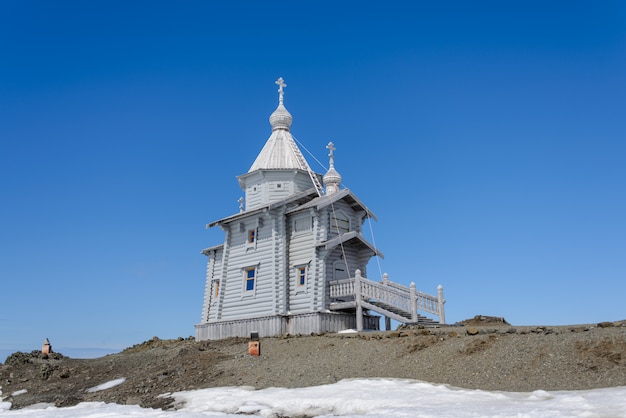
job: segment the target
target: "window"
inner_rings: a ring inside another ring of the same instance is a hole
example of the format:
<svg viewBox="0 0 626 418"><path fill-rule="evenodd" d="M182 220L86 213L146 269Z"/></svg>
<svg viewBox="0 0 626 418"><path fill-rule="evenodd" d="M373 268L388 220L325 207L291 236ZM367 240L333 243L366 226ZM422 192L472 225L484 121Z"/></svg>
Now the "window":
<svg viewBox="0 0 626 418"><path fill-rule="evenodd" d="M219 285L220 285L219 281L214 281L214 297L217 298L218 298L219 292Z"/></svg>
<svg viewBox="0 0 626 418"><path fill-rule="evenodd" d="M253 244L255 242L256 238L256 229L252 229L248 231L248 242L249 244Z"/></svg>
<svg viewBox="0 0 626 418"><path fill-rule="evenodd" d="M297 270L297 282L298 286L305 286L306 284L306 267L298 267Z"/></svg>
<svg viewBox="0 0 626 418"><path fill-rule="evenodd" d="M343 215L341 214L331 215L331 231L341 234L349 232L350 224L348 219Z"/></svg>
<svg viewBox="0 0 626 418"><path fill-rule="evenodd" d="M300 218L296 218L294 221L294 232L299 232L311 230L313 226L313 218L311 217L302 217Z"/></svg>
<svg viewBox="0 0 626 418"><path fill-rule="evenodd" d="M245 290L248 291L253 291L255 286L256 270L256 268L250 268L245 270Z"/></svg>

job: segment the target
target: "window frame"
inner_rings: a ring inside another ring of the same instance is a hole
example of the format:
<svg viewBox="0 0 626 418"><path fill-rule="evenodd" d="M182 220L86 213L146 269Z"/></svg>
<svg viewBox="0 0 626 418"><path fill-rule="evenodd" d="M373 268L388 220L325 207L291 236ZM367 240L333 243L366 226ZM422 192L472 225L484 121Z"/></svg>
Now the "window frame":
<svg viewBox="0 0 626 418"><path fill-rule="evenodd" d="M302 266L297 266L296 269L296 282L297 288L305 288L307 284L308 269L306 265Z"/></svg>
<svg viewBox="0 0 626 418"><path fill-rule="evenodd" d="M244 294L254 294L256 290L257 284L258 270L258 266L254 266L250 267L244 268L243 281L243 290ZM252 271L252 276L249 275ZM250 287L250 282L252 284Z"/></svg>
<svg viewBox="0 0 626 418"><path fill-rule="evenodd" d="M247 242L249 245L253 245L255 244L257 239L258 239L257 229L255 228L253 229L248 229L247 234Z"/></svg>
<svg viewBox="0 0 626 418"><path fill-rule="evenodd" d="M301 234L310 233L314 228L314 218L309 215L307 216L295 217L293 220L293 224L292 228L293 234Z"/></svg>

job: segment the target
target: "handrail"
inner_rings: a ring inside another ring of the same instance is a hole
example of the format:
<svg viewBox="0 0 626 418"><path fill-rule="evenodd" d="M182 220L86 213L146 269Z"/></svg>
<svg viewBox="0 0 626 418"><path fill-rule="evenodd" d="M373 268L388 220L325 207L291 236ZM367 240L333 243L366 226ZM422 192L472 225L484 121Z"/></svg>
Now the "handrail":
<svg viewBox="0 0 626 418"><path fill-rule="evenodd" d="M443 324L445 320L443 308L444 303L442 287L438 286L438 296L433 296L422 292L416 291L414 282L408 287L388 280L388 276L385 274L382 282L375 282L362 277L359 270L356 270L354 278L343 279L329 282L329 294L331 298L337 298L354 297L358 308L361 300L371 302L380 302L393 307L404 312L414 321L417 319L417 311L424 311L439 317L439 322Z"/></svg>

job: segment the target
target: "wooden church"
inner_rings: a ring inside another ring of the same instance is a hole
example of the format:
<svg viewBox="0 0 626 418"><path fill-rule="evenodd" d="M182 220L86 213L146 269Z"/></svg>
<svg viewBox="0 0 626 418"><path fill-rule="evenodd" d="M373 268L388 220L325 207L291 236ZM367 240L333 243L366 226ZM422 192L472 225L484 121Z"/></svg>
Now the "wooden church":
<svg viewBox="0 0 626 418"><path fill-rule="evenodd" d="M210 223L207 227L219 226L225 233L224 243L202 250L208 259L204 300L201 321L196 327L196 338L200 340L250 336L253 331L264 337L285 334L301 334L335 332L346 329L379 329L380 313L388 321L436 323L432 319L421 316L418 310L439 316L439 323L445 323L441 285L437 297L417 292L413 283L409 288L389 281L386 274L381 282L367 280L366 267L371 257L384 255L363 237L362 229L365 219L377 217L349 189L341 188L342 178L334 166L334 145L328 144L330 167L323 176L312 171L290 133L292 116L284 106L284 81L280 77L277 82L279 97L278 106L269 117L272 133L247 173L238 176L239 185L245 193L245 199L240 199L239 213Z"/></svg>

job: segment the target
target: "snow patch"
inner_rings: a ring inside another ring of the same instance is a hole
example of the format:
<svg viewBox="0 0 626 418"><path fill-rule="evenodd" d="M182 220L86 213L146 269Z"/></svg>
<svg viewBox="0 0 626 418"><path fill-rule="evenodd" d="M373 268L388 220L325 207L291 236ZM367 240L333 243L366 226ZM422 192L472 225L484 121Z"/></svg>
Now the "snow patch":
<svg viewBox="0 0 626 418"><path fill-rule="evenodd" d="M290 389L282 388L269 388L257 390L251 387L224 387L172 393L178 407L175 411L166 411L144 408L134 405L120 405L102 402L85 402L71 407L59 408L49 404L41 404L18 410L10 410L11 403L0 403L0 418L185 418L229 417L238 418L244 416L265 417L288 416L371 418L403 418L419 416L423 418L454 417L474 417L497 418L507 417L552 418L626 417L626 387L619 387L581 391L562 391L504 392L463 389L406 379L381 379L352 379L322 386ZM121 384L125 379L117 379L93 388L99 390Z"/></svg>
<svg viewBox="0 0 626 418"><path fill-rule="evenodd" d="M95 392L105 390L116 386L121 384L125 382L126 378L118 378L99 385L88 389L86 391L92 393L90 392Z"/></svg>

